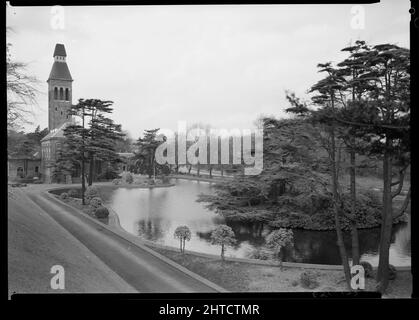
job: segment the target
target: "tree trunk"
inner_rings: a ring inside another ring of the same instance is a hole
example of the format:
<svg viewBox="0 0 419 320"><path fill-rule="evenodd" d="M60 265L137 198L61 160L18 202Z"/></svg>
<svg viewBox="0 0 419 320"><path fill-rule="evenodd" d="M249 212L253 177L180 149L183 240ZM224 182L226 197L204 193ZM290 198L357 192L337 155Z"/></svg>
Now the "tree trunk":
<svg viewBox="0 0 419 320"><path fill-rule="evenodd" d="M220 168L221 174L221 176L224 176L224 170L222 164Z"/></svg>
<svg viewBox="0 0 419 320"><path fill-rule="evenodd" d="M351 204L351 227L352 249L352 265L359 265L360 261L359 244L359 239L356 220L356 187L355 183L356 175L356 157L355 152L351 147L350 152L350 182Z"/></svg>
<svg viewBox="0 0 419 320"><path fill-rule="evenodd" d="M283 268L284 252L283 248L282 247L280 250L280 269L282 272Z"/></svg>
<svg viewBox="0 0 419 320"><path fill-rule="evenodd" d="M149 163L148 174L148 178L151 179L153 175L153 156L152 154L148 155L150 156Z"/></svg>
<svg viewBox="0 0 419 320"><path fill-rule="evenodd" d="M200 165L198 162L197 167L197 175L199 178L200 174Z"/></svg>
<svg viewBox="0 0 419 320"><path fill-rule="evenodd" d="M209 175L211 179L212 177L212 166L210 166L209 169Z"/></svg>
<svg viewBox="0 0 419 320"><path fill-rule="evenodd" d="M93 155L90 155L89 164L89 173L88 182L88 186L91 186L93 182L94 166L94 159Z"/></svg>
<svg viewBox="0 0 419 320"><path fill-rule="evenodd" d="M377 273L378 290L383 294L387 288L389 279L388 280L389 270L389 252L391 239L392 225L393 220L392 213L392 196L391 192L392 168L392 160L389 148L391 143L387 137L386 146L386 150L384 154L383 165L383 205L382 218L381 233L379 251L379 263Z"/></svg>
<svg viewBox="0 0 419 320"><path fill-rule="evenodd" d="M224 253L224 249L225 251L224 246L224 244L222 244L221 247L221 257L223 261L225 260Z"/></svg>
<svg viewBox="0 0 419 320"><path fill-rule="evenodd" d="M82 204L85 205L85 189L86 191L85 182L85 156L84 151L85 153L84 138L84 131L82 131L82 155L81 160L82 182ZM82 127L84 130L84 106L83 104L82 111Z"/></svg>
<svg viewBox="0 0 419 320"><path fill-rule="evenodd" d="M186 239L183 239L183 254L185 251L185 247Z"/></svg>
<svg viewBox="0 0 419 320"><path fill-rule="evenodd" d="M82 204L85 205L85 192L86 188L85 183L85 171L84 156L82 159L81 171L82 170L81 178L82 186Z"/></svg>
<svg viewBox="0 0 419 320"><path fill-rule="evenodd" d="M340 223L340 209L339 204L338 185L338 181L336 163L336 151L335 138L334 127L332 127L330 132L331 140L331 157L332 177L333 199L334 199L333 204L334 210L335 226L337 237L337 243L344 271L345 279L347 283L348 289L351 290L350 282L351 276L348 259L344 243L343 236Z"/></svg>
<svg viewBox="0 0 419 320"><path fill-rule="evenodd" d="M351 221L351 230L352 250L352 265L359 265L360 263L359 243L359 238L357 226L355 221Z"/></svg>
<svg viewBox="0 0 419 320"><path fill-rule="evenodd" d="M91 152L90 151L89 158L89 171L88 182L88 186L91 186L93 182L94 161L94 154ZM93 121L95 117L95 113L94 110L92 110L91 115L91 129L93 125ZM91 139L93 142L95 138L93 135L93 131L91 131Z"/></svg>
<svg viewBox="0 0 419 320"><path fill-rule="evenodd" d="M337 153L336 166L336 174L338 178L341 176L340 173L340 169L341 165L340 167L341 159L341 149L343 149L339 146L337 149Z"/></svg>
<svg viewBox="0 0 419 320"><path fill-rule="evenodd" d="M261 221L258 232L258 236L261 237L262 235L262 234L264 227L264 223L262 222Z"/></svg>
<svg viewBox="0 0 419 320"><path fill-rule="evenodd" d="M182 238L180 238L180 251L182 254Z"/></svg>

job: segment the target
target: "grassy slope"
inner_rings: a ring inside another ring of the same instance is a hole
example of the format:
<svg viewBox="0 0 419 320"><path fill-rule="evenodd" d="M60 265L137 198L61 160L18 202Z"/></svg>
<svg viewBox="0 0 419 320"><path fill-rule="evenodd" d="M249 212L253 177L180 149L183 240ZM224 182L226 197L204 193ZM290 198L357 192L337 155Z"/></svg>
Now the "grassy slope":
<svg viewBox="0 0 419 320"><path fill-rule="evenodd" d="M36 207L23 195L21 190L11 189L9 193L8 208L8 271L9 295L15 292L19 293L76 292L135 292L135 290L110 269L83 245L60 226L49 216ZM62 265L65 270L65 290L53 290L49 287L52 276L49 271L53 265Z"/></svg>

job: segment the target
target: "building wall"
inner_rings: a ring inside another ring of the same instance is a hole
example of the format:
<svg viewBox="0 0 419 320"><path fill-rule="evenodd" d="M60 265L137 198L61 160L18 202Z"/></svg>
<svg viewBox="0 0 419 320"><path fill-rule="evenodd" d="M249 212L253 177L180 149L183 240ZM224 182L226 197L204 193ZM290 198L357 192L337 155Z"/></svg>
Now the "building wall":
<svg viewBox="0 0 419 320"><path fill-rule="evenodd" d="M41 168L43 176L43 181L46 183L52 183L52 178L53 168L56 162L58 154L59 145L62 145L64 138L54 138L41 142L41 160L42 158Z"/></svg>
<svg viewBox="0 0 419 320"><path fill-rule="evenodd" d="M48 80L48 99L49 103L48 126L49 130L51 130L58 127L64 123L71 120L71 116L67 114L71 107L72 101L72 81L64 80L52 80ZM63 90L63 98L60 97L60 91L61 87ZM66 90L68 88L68 97L65 96ZM57 88L57 97L55 97L55 88Z"/></svg>
<svg viewBox="0 0 419 320"><path fill-rule="evenodd" d="M132 164L132 160L127 158L121 157L121 163L118 164L117 169L118 174L120 174L124 172L128 172L129 170L130 165Z"/></svg>
<svg viewBox="0 0 419 320"><path fill-rule="evenodd" d="M41 165L41 160L25 159L8 159L8 178L13 180L20 177L25 178L32 177L36 177L34 176L40 177L42 172ZM18 171L18 168L22 169ZM19 177L18 175L19 172Z"/></svg>

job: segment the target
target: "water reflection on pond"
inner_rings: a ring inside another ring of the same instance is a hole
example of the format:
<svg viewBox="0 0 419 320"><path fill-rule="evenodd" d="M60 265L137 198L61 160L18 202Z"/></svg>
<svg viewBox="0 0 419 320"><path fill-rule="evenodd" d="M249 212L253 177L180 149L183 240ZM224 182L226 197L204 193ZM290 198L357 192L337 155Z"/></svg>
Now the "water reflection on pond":
<svg viewBox="0 0 419 320"><path fill-rule="evenodd" d="M176 186L167 188L139 189L118 188L110 194L112 207L118 214L121 226L128 232L161 244L177 247L179 242L173 236L175 228L181 225L186 225L191 229L192 238L186 245L186 249L207 253L219 254L219 247L210 244L210 233L217 224L225 223L224 219L209 210L205 209L204 204L196 202L198 193L211 193L211 183L176 179ZM331 264L339 264L340 260L334 231L326 232L294 230L294 246L286 251L286 261L310 263ZM270 230L263 225L233 222L226 223L232 227L238 240L236 246L227 249L226 256L243 257L249 257L252 251L264 245L264 238ZM390 263L396 266L403 266L410 265L410 222L394 226L390 256ZM378 260L377 254L379 238L379 229L359 230L361 258L377 266ZM350 235L346 234L345 239L347 248L350 248Z"/></svg>

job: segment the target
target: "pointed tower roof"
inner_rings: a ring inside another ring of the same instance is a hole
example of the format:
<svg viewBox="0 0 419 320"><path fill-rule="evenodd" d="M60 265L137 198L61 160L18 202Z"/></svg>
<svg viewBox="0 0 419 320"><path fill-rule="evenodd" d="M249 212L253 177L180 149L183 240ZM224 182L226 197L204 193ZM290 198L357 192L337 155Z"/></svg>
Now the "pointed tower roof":
<svg viewBox="0 0 419 320"><path fill-rule="evenodd" d="M54 52L53 57L58 56L66 57L67 56L66 53L65 48L63 44L56 44Z"/></svg>
<svg viewBox="0 0 419 320"><path fill-rule="evenodd" d="M65 61L66 53L65 48L63 44L56 44L54 52L53 57L64 57L64 59L60 60L55 60L52 67L48 80L66 80L71 81L73 80L66 62Z"/></svg>

